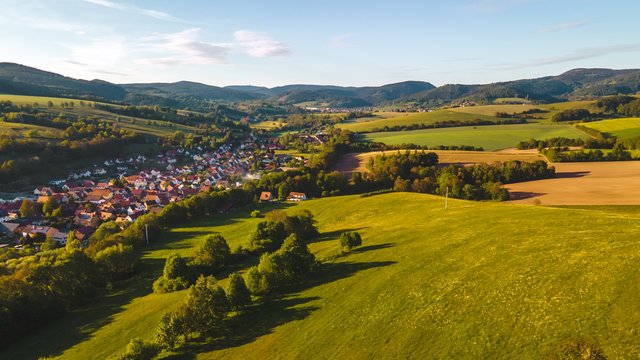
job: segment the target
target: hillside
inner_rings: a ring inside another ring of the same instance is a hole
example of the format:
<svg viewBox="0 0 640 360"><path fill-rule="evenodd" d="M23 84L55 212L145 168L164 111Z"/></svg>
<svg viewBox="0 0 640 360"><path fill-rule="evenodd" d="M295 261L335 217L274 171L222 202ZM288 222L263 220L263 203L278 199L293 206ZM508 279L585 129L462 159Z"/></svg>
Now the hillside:
<svg viewBox="0 0 640 360"><path fill-rule="evenodd" d="M55 95L63 97L80 97L84 98L91 97L100 98L110 100L123 100L127 93L120 86L99 80L88 81L75 79L57 74L22 65L11 63L0 63L0 78L3 82L0 85L0 91L8 93L23 95Z"/></svg>
<svg viewBox="0 0 640 360"><path fill-rule="evenodd" d="M406 99L417 101L433 105L444 103L468 100L490 102L499 98L525 98L545 102L553 102L565 100L588 99L600 96L623 94L633 94L640 91L640 69L616 70L594 68L596 69L573 69L557 76L551 76L534 79L526 79L482 85L460 85L456 84L446 85L419 93L407 96Z"/></svg>
<svg viewBox="0 0 640 360"><path fill-rule="evenodd" d="M443 198L412 193L394 193L363 198L356 196L326 198L287 206L291 212L308 208L317 218L322 235L309 246L321 260L336 250L336 239L342 231L357 230L363 235L364 246L348 256L327 262L312 280L250 309L247 314L229 320L228 340L195 343L170 358L229 359L308 358L547 358L568 341L582 340L599 346L610 359L640 357L640 303L640 275L636 266L640 258L640 244L636 242L640 212L626 208L623 212L610 208L567 209L449 200L449 210L443 211ZM171 252L192 256L194 245L210 233L221 233L233 248L244 240L260 219L249 218L251 207L223 216L191 222L171 231L147 249L144 261L144 272L112 296L95 302L25 338L0 353L1 358L34 358L38 355L53 355L63 358L102 358L122 351L132 337L152 338L155 325L163 313L177 306L186 293L150 294L151 281L161 273L163 261Z"/></svg>
<svg viewBox="0 0 640 360"><path fill-rule="evenodd" d="M380 86L356 87L293 84L270 88L253 86L234 86L220 87L182 80L174 83L114 84L99 80L80 80L14 63L0 63L0 93L43 96L77 97L125 102L137 105L156 105L203 110L211 106L210 102L228 102L267 101L273 103L296 104L307 106L346 108L374 106L407 101L423 106L435 106L466 101L491 102L503 98L520 98L538 102L555 102L573 99L589 99L600 96L619 94L633 94L640 91L640 69L621 70L601 69L574 69L557 76L550 76L534 79L526 79L481 85L450 84L438 87L424 81L407 81Z"/></svg>

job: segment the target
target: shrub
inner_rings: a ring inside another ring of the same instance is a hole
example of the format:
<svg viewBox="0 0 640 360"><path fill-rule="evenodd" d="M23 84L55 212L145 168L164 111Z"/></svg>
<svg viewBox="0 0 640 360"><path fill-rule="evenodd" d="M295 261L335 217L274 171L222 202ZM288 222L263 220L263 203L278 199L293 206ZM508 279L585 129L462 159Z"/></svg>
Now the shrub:
<svg viewBox="0 0 640 360"><path fill-rule="evenodd" d="M230 274L229 280L226 291L228 301L232 309L236 311L240 311L251 303L251 294L244 281L243 277L236 273Z"/></svg>
<svg viewBox="0 0 640 360"><path fill-rule="evenodd" d="M162 317L156 329L155 336L155 342L161 349L170 350L174 350L178 349L184 345L186 341L186 333L183 319L173 313L165 313Z"/></svg>
<svg viewBox="0 0 640 360"><path fill-rule="evenodd" d="M158 345L151 343L147 343L143 342L140 338L135 338L130 341L127 347L126 351L122 354L117 355L109 358L111 360L150 360L156 357L159 351Z"/></svg>
<svg viewBox="0 0 640 360"><path fill-rule="evenodd" d="M552 359L557 360L606 360L607 358L602 350L598 347L585 341L580 340L578 341L572 341L567 343L563 345L561 349Z"/></svg>
<svg viewBox="0 0 640 360"><path fill-rule="evenodd" d="M362 245L362 240L360 234L357 232L345 232L341 234L339 241L341 248L346 252L350 251L354 248Z"/></svg>
<svg viewBox="0 0 640 360"><path fill-rule="evenodd" d="M253 210L250 215L253 218L257 218L259 217L261 213L260 214L260 210Z"/></svg>

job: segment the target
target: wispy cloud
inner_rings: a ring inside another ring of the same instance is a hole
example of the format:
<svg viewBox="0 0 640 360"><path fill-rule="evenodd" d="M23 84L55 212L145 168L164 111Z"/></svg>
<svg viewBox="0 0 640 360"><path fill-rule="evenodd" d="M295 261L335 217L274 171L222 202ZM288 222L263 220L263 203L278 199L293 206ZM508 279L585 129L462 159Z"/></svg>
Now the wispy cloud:
<svg viewBox="0 0 640 360"><path fill-rule="evenodd" d="M150 9L142 8L135 5L124 3L117 2L109 0L81 0L85 2L120 11L132 13L149 17L161 20L178 22L182 22L182 20L167 13Z"/></svg>
<svg viewBox="0 0 640 360"><path fill-rule="evenodd" d="M234 33L234 38L239 47L243 49L248 54L253 57L262 58L262 57L285 56L291 54L291 49L285 44L274 39L265 33L246 30L239 30Z"/></svg>
<svg viewBox="0 0 640 360"><path fill-rule="evenodd" d="M148 37L144 39L141 45L141 50L146 51L160 52L167 55L158 57L139 59L135 62L145 64L169 65L188 64L222 64L227 63L227 55L232 51L233 45L222 43L211 43L198 40L201 28L192 28L175 33Z"/></svg>
<svg viewBox="0 0 640 360"><path fill-rule="evenodd" d="M348 48L352 46L348 41L352 38L353 34L347 33L346 34L342 34L331 37L329 42L329 46L332 48L337 48L339 49L344 48Z"/></svg>
<svg viewBox="0 0 640 360"><path fill-rule="evenodd" d="M576 21L574 22L564 23L551 26L539 29L538 31L541 32L545 33L556 32L571 29L585 26L589 24L591 22L585 21Z"/></svg>
<svg viewBox="0 0 640 360"><path fill-rule="evenodd" d="M532 60L528 62L519 63L499 64L492 66L497 69L507 70L532 67L555 64L588 59L594 58L616 53L640 52L640 43L631 44L610 45L584 48L575 50L569 53L560 56L540 58Z"/></svg>

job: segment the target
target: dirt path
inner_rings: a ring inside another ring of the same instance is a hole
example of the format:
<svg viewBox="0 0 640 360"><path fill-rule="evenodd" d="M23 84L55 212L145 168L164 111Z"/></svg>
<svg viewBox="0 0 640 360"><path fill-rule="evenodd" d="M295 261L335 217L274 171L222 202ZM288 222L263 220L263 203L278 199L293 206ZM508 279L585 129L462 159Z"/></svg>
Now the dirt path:
<svg viewBox="0 0 640 360"><path fill-rule="evenodd" d="M528 204L557 205L640 205L640 161L623 161L619 162L594 162L572 163L553 163L556 169L557 178L511 184L506 186L512 196L512 202Z"/></svg>
<svg viewBox="0 0 640 360"><path fill-rule="evenodd" d="M544 158L537 153L537 150L527 150L507 149L495 152L475 151L434 150L429 152L434 152L438 154L440 164L449 164L453 163L460 164L489 163L497 161L503 161L516 160L527 161L544 160ZM363 172L369 171L365 168L370 158L384 154L392 155L398 153L397 149L396 150L383 151L363 153L352 153L343 155L336 167L336 170L347 173L351 173L356 171ZM400 150L401 153L406 150Z"/></svg>

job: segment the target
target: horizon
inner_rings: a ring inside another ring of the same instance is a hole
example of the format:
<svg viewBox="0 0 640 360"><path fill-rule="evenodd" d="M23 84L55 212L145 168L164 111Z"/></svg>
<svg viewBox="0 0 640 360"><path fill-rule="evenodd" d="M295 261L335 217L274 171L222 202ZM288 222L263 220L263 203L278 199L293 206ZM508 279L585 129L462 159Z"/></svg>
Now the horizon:
<svg viewBox="0 0 640 360"><path fill-rule="evenodd" d="M639 2L606 9L600 2L572 0L557 4L547 0L462 0L449 3L402 1L392 4L369 4L365 7L354 4L343 4L333 1L301 7L289 0L266 4L254 1L221 6L216 4L191 2L177 4L145 0L66 0L54 4L41 0L26 2L9 0L0 19L0 27L7 36L0 45L3 56L0 61L13 62L79 79L98 79L120 84L135 83L191 81L214 86L257 86L270 88L293 84L321 84L356 87L385 85L407 81L425 81L437 86L448 84L484 84L557 75L576 68L630 69L638 67L640 44L634 37L634 15L640 8Z"/></svg>

